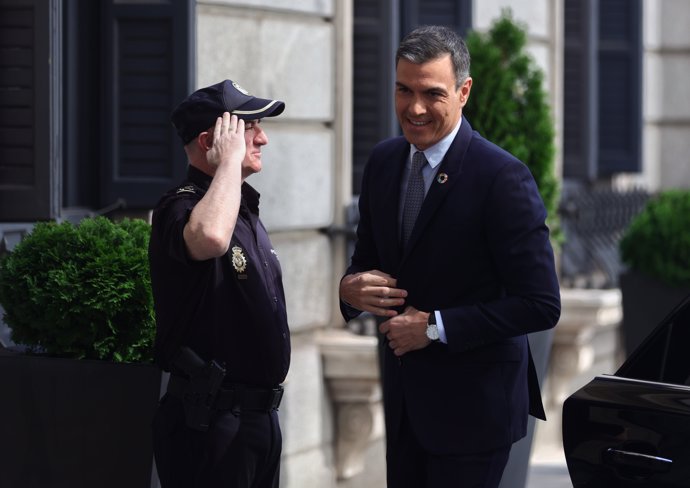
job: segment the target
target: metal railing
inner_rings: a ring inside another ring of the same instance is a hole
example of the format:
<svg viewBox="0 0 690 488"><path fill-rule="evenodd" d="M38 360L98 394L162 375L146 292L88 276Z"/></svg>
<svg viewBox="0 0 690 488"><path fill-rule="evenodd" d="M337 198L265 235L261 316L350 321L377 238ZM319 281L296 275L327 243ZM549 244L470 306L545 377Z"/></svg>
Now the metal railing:
<svg viewBox="0 0 690 488"><path fill-rule="evenodd" d="M565 241L562 246L560 273L562 286L585 288L613 288L618 286L618 277L623 268L619 252L619 242L625 230L634 216L640 212L651 195L647 191L640 189L620 191L609 188L595 188L576 187L564 189L559 210Z"/></svg>

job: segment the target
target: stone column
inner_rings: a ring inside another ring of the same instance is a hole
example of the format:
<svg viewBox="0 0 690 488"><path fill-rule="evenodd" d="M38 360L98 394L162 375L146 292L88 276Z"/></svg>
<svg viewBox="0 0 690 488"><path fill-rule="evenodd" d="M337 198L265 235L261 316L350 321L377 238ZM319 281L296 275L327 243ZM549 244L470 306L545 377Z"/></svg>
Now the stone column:
<svg viewBox="0 0 690 488"><path fill-rule="evenodd" d="M548 401L550 406L560 406L567 397L590 380L594 375L607 373L612 375L620 364L618 354L620 344L618 334L622 317L621 294L619 289L563 289L562 294L562 313L554 335L550 376L550 389Z"/></svg>
<svg viewBox="0 0 690 488"><path fill-rule="evenodd" d="M366 449L371 442L383 436L383 426L381 392L377 353L377 338L369 336L359 336L343 329L332 329L319 334L318 341L323 363L323 373L334 408L335 424L335 450L336 472L338 479L348 479L362 472L364 468Z"/></svg>
<svg viewBox="0 0 690 488"><path fill-rule="evenodd" d="M619 289L561 289L562 310L560 320L555 329L548 377L545 383L544 395L545 405L548 421L538 423L534 456L541 457L550 450L562 452L561 422L562 406L566 398L593 379L597 374L613 374L621 363L619 330L622 316L621 294Z"/></svg>

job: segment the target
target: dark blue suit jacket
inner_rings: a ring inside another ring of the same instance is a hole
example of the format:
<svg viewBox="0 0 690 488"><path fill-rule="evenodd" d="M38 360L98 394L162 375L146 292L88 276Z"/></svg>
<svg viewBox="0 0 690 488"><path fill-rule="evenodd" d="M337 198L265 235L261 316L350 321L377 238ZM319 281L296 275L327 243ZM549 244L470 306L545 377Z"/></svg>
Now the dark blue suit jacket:
<svg viewBox="0 0 690 488"><path fill-rule="evenodd" d="M433 343L421 350L405 354L399 359L385 343L383 353L384 402L388 442L395 442L404 406L415 434L425 448L436 453L470 453L508 445L525 436L528 412L543 417L543 408L525 334L554 327L560 315L560 295L548 229L545 224L546 211L529 169L519 160L474 132L465 118L438 171L449 175L445 184L435 179L426 197L406 250L400 248L399 209L401 180L410 145L402 136L384 141L375 146L365 170L359 204L360 220L357 232L358 239L348 274L377 268L397 278L398 287L408 291L407 304L424 311L440 310L449 344ZM352 319L351 308L341 306L345 319Z"/></svg>

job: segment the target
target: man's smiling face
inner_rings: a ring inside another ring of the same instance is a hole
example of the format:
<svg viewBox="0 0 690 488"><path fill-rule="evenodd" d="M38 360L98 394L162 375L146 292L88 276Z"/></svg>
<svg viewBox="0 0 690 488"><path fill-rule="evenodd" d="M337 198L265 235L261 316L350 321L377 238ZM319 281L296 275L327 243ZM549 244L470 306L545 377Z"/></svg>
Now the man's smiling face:
<svg viewBox="0 0 690 488"><path fill-rule="evenodd" d="M424 150L434 145L453 130L461 117L462 110L468 99L472 82L471 78L466 78L458 89L456 89L456 80L450 55L449 54L421 64L415 64L403 59L399 60L396 69L396 82L395 101L396 113L405 138L419 149Z"/></svg>

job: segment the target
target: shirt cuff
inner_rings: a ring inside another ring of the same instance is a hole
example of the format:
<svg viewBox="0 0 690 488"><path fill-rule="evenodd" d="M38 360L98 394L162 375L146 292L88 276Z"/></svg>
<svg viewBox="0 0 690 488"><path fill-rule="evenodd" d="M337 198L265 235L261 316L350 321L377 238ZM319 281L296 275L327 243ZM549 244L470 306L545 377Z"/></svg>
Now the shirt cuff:
<svg viewBox="0 0 690 488"><path fill-rule="evenodd" d="M434 311L435 316L436 320L437 330L438 328L439 338L440 342L447 344L447 338L446 333L443 322L442 316L440 311Z"/></svg>

